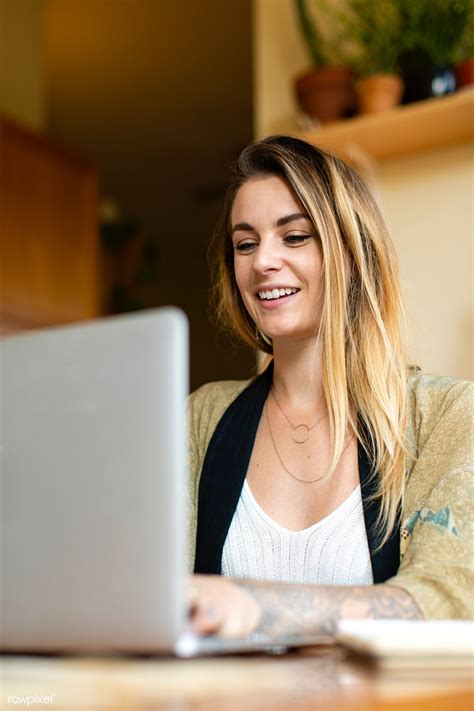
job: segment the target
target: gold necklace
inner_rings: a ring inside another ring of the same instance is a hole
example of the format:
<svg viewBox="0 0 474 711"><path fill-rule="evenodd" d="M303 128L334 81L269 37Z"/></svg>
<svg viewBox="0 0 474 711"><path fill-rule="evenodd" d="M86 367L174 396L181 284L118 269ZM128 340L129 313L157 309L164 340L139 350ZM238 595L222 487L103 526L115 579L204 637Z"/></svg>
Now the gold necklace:
<svg viewBox="0 0 474 711"><path fill-rule="evenodd" d="M319 477L312 479L303 479L297 476L290 471L284 463L276 444L276 443L271 426L267 408L267 400L264 407L264 412L268 426L269 431L271 439L275 452L282 467L286 472L289 475L294 479L300 482L305 483L316 483L321 481L327 477L329 473L329 470ZM344 454L353 438L353 434L352 434L343 450L341 457Z"/></svg>
<svg viewBox="0 0 474 711"><path fill-rule="evenodd" d="M310 438L312 430L327 417L327 413L314 424L311 427L303 423L296 425L293 424L285 412L277 399L273 389L273 387L270 391L273 398L276 404L292 428L291 434L291 438L295 443L300 444L306 443Z"/></svg>

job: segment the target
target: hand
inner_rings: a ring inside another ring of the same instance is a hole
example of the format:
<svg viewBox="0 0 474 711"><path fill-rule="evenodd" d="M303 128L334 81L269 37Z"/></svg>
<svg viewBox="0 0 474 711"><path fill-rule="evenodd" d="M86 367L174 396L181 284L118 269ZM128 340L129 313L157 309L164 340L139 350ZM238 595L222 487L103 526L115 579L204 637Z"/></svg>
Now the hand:
<svg viewBox="0 0 474 711"><path fill-rule="evenodd" d="M227 638L240 638L245 637L257 628L261 614L260 607L250 593L231 579L219 576L209 575L195 575L189 577L187 583L187 597L193 631L200 635L214 634Z"/></svg>

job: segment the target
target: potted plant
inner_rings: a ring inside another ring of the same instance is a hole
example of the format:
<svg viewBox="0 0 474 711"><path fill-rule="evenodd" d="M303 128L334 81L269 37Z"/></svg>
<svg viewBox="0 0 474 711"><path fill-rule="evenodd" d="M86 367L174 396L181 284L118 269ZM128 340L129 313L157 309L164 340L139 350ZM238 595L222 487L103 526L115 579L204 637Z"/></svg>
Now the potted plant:
<svg viewBox="0 0 474 711"><path fill-rule="evenodd" d="M340 44L334 41L330 42L324 39L316 21L314 7L312 12L307 0L295 0L295 6L300 28L314 68L295 79L295 85L297 98L304 112L314 119L324 123L354 115L356 101L353 85L353 71L345 65L341 54L335 55L333 47ZM319 9L324 11L324 6L320 0Z"/></svg>
<svg viewBox="0 0 474 711"><path fill-rule="evenodd" d="M456 82L454 67L458 59L459 50L468 25L472 20L473 0L395 0L400 13L403 31L403 50L399 56L405 83L404 103L447 94L455 90Z"/></svg>
<svg viewBox="0 0 474 711"><path fill-rule="evenodd" d="M348 0L338 12L339 20L354 43L352 60L358 79L356 86L358 98L359 111L363 114L380 112L392 108L400 103L403 90L403 83L398 70L398 56L401 39L401 18L395 0Z"/></svg>

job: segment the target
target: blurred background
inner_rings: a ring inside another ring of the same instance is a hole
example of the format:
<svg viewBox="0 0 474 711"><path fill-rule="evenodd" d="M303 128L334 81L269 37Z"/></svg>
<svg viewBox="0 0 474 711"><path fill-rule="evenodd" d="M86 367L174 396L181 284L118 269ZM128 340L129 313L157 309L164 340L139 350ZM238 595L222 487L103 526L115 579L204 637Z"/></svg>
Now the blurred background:
<svg viewBox="0 0 474 711"><path fill-rule="evenodd" d="M209 316L207 247L220 210L231 163L250 140L281 131L299 135L348 159L362 171L380 203L398 251L410 320L412 358L425 370L473 379L473 147L474 129L473 56L473 0L134 0L0 0L0 321L3 334L176 303L189 315L191 329L191 387L216 379L248 377L254 370L255 354L216 330Z"/></svg>

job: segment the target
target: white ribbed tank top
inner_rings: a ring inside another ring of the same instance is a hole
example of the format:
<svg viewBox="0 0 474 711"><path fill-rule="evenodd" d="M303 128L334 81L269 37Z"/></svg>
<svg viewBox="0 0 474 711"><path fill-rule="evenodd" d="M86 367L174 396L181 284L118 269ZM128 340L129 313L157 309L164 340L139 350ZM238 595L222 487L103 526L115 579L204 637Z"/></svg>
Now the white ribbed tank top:
<svg viewBox="0 0 474 711"><path fill-rule="evenodd" d="M256 501L246 479L241 494L224 546L222 560L222 575L261 580L332 585L361 585L374 583L364 520L360 484L340 506L323 519L308 528L298 531L291 531L279 525L264 512Z"/></svg>

